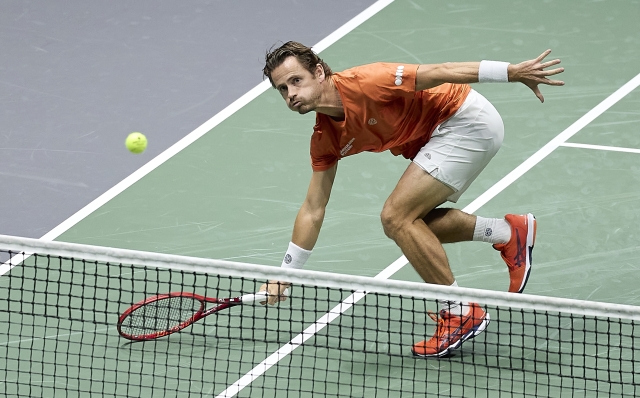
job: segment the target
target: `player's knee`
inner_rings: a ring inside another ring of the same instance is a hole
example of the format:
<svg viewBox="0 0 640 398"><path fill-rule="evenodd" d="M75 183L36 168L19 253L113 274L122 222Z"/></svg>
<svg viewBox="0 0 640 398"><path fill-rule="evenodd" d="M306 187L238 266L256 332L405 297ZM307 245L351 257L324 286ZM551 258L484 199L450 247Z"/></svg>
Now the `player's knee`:
<svg viewBox="0 0 640 398"><path fill-rule="evenodd" d="M388 237L395 240L395 238L401 229L403 223L403 219L399 213L391 206L385 205L380 215L383 228L385 234Z"/></svg>

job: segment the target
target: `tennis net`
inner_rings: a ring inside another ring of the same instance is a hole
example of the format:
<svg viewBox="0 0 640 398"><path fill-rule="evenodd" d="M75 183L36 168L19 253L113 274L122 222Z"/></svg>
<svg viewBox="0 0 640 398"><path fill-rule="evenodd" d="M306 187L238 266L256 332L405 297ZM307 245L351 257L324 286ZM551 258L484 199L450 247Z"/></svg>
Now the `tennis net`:
<svg viewBox="0 0 640 398"><path fill-rule="evenodd" d="M432 397L604 397L637 396L640 392L638 328L639 307L439 286L281 268L12 237L0 236L0 393L6 396L237 397ZM120 337L116 327L120 314L135 303L150 296L182 290L210 297L233 297L257 291L262 282L272 279L292 281L290 299L276 306L238 305L205 318L181 331L152 341L134 342ZM426 311L436 309L436 301L446 299L480 302L492 318L486 332L464 343L452 356L440 359L414 358L410 350L413 343L431 337L435 326Z"/></svg>

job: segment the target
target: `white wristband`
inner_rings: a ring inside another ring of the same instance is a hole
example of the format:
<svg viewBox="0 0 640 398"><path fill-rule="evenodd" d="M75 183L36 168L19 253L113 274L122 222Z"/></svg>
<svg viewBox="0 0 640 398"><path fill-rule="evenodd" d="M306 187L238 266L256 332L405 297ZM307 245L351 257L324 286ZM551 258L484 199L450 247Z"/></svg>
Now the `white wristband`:
<svg viewBox="0 0 640 398"><path fill-rule="evenodd" d="M303 249L296 245L292 242L290 242L287 251L285 255L281 266L284 268L290 268L301 269L304 265L313 251Z"/></svg>
<svg viewBox="0 0 640 398"><path fill-rule="evenodd" d="M480 62L478 74L478 80L480 83L489 82L508 82L508 70L509 62L494 61L490 61L484 60Z"/></svg>

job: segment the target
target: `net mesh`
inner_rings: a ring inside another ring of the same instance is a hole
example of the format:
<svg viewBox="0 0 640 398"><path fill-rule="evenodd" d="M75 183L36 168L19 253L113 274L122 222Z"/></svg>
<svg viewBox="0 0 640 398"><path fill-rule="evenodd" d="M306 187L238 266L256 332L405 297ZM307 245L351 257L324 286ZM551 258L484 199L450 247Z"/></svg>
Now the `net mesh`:
<svg viewBox="0 0 640 398"><path fill-rule="evenodd" d="M322 286L317 279L295 283L288 300L276 306L241 305L216 313L177 333L153 341L133 342L122 338L115 329L120 314L135 303L154 295L183 290L210 297L233 297L257 291L265 279L247 276L227 276L215 269L205 272L149 266L142 260L134 262L92 260L84 254L61 256L41 252L30 255L4 250L5 273L0 278L0 395L8 396L123 397L157 396L170 397L364 397L436 396L445 397L606 397L635 396L639 393L637 320L576 313L572 302L563 308L559 299L552 310L523 309L505 305L481 304L492 317L486 332L466 342L449 357L435 360L412 357L411 345L432 336L435 326L426 311L436 309L436 299L388 293L373 285L367 294L347 288Z"/></svg>

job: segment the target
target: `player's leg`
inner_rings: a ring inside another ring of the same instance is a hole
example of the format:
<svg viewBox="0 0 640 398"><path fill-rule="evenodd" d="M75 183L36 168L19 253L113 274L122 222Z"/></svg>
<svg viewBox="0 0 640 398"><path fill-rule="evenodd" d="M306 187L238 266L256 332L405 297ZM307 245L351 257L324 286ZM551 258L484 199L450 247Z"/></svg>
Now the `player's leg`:
<svg viewBox="0 0 640 398"><path fill-rule="evenodd" d="M479 93L472 91L459 111L435 131L430 142L425 145L415 158L414 162L441 181L455 189L455 193L448 197L447 201L456 202L498 151L503 137L503 126L501 118L493 106ZM423 219L443 244L469 240L488 242L498 250L508 267L510 278L509 292L523 292L531 270L531 257L537 228L536 221L532 214L519 215L508 214L503 218L486 218L467 214L459 210L438 208L427 214Z"/></svg>
<svg viewBox="0 0 640 398"><path fill-rule="evenodd" d="M415 164L411 163L386 202L381 213L381 219L385 234L396 242L412 265L424 281L428 283L451 285L454 281L444 249L437 236L432 232L423 219L427 214L454 192L451 188L434 178Z"/></svg>
<svg viewBox="0 0 640 398"><path fill-rule="evenodd" d="M434 133L431 139L414 159L414 164L443 185L451 189L452 194L444 199L455 202L490 161L498 150L501 144L503 135L503 125L500 117L493 107L477 93L472 92L456 115L440 126ZM460 303L453 301L439 303L439 313L433 316L438 324L435 335L428 340L415 344L412 350L415 355L424 356L444 356L468 339L472 338L483 331L489 322L489 315L476 303ZM429 231L442 243L473 240L479 217L454 209L434 208L423 214L421 220ZM417 265L412 263L420 273L419 267L430 267L427 262ZM402 240L395 239L402 248Z"/></svg>
<svg viewBox="0 0 640 398"><path fill-rule="evenodd" d="M489 218L485 218L470 214L454 208L445 208L439 207L428 213L423 219L429 227L439 239L441 243L452 243L468 241L482 241L494 244L503 244L508 242L511 236L511 229L508 222L503 219Z"/></svg>
<svg viewBox="0 0 640 398"><path fill-rule="evenodd" d="M425 222L438 238L441 243L453 243L473 240L474 230L476 223L476 216L454 208L443 208L439 207L429 212L423 219Z"/></svg>
<svg viewBox="0 0 640 398"><path fill-rule="evenodd" d="M532 256L536 235L537 223L535 218L531 213L523 215L508 214L502 219L481 217L465 213L460 210L451 208L435 208L424 217L425 222L442 243L452 243L466 241L479 241L491 243L496 250L500 251L501 256L508 267L510 278L509 292L523 292L531 270Z"/></svg>
<svg viewBox="0 0 640 398"><path fill-rule="evenodd" d="M419 275L428 283L457 286L451 272L444 248L438 238L424 221L425 213L427 214L453 192L451 188L434 178L412 162L405 172L385 204L381 216L385 233L396 242ZM437 323L436 333L428 340L422 341L414 345L412 352L419 356L443 356L456 349L466 340L472 338L483 331L489 323L489 316L478 304L454 301L440 301L438 315L431 315ZM470 222L465 228L472 232L474 223Z"/></svg>

